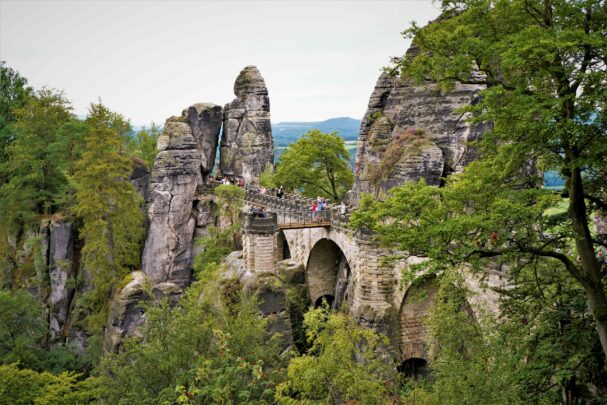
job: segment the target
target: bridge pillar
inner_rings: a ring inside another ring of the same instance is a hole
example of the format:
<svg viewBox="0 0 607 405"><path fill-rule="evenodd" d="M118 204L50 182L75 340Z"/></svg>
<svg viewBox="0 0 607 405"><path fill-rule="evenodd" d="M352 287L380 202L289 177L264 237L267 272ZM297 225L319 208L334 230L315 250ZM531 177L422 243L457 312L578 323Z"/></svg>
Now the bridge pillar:
<svg viewBox="0 0 607 405"><path fill-rule="evenodd" d="M255 214L247 213L244 215L243 238L243 255L246 267L250 271L254 273L269 272L275 272L277 265L278 250L277 235L278 229L276 212L266 212L264 217L260 217Z"/></svg>

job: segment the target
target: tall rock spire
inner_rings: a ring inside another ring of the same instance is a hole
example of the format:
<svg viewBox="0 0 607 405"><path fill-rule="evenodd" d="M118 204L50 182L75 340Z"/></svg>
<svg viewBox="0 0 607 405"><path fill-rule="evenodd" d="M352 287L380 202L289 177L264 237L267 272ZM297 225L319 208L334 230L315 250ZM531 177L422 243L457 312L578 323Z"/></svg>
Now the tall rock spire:
<svg viewBox="0 0 607 405"><path fill-rule="evenodd" d="M197 200L197 188L203 184L205 176L212 171L222 117L222 107L211 104L196 104L184 110L181 117L170 117L165 124L163 134L159 137L157 147L159 151L153 167L148 206L150 224L144 251L142 267L144 273L155 283L170 282L182 287L187 286L191 280L191 269L193 257L193 241L196 230L207 225L199 212L203 203Z"/></svg>
<svg viewBox="0 0 607 405"><path fill-rule="evenodd" d="M240 178L249 183L257 183L260 174L268 164L273 165L273 151L274 147L270 119L270 105L268 91L265 82L258 69L254 66L247 66L240 73L235 82L234 91L236 98L224 107L223 131L220 152L220 168L223 175Z"/></svg>

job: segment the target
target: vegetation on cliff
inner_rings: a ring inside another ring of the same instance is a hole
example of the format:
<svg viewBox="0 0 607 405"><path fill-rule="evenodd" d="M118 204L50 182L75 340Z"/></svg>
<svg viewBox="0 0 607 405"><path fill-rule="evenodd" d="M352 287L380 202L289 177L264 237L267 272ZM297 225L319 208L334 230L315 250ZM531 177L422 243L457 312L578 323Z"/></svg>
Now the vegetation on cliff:
<svg viewBox="0 0 607 405"><path fill-rule="evenodd" d="M409 184L393 189L387 199L380 203L367 196L354 220L355 226L371 228L385 245L429 259L422 267L440 275L462 270L479 271L499 265L508 267L510 288L502 292L504 317L484 333L482 342L463 341L460 350L469 355L430 365L435 369L434 400L440 402L516 402L514 393L501 400L485 396L474 381L483 379L482 373L472 374L477 365L487 374L495 366L503 367L511 381L539 401L572 403L583 400L604 400L607 351L607 304L605 280L605 235L597 233L593 218L602 216L607 206L605 152L605 36L607 11L602 1L442 1L443 18L422 28L415 25L404 33L414 39L415 51L397 60L393 70L422 84L429 79L448 92L456 82L487 85L477 103L464 109L472 113L474 122L491 122L492 128L477 145L483 159L468 166L462 174L449 177L444 188L427 187L424 183ZM542 170L556 170L565 180L563 195L539 187ZM456 379L451 373L460 361L465 365ZM448 327L454 341L460 329ZM499 364L506 357L514 362ZM558 210L564 200L567 210ZM471 67L479 70L471 75Z"/></svg>
<svg viewBox="0 0 607 405"><path fill-rule="evenodd" d="M140 245L143 234L143 215L140 208L143 202L141 197L128 180L133 169L133 160L120 149L124 148L122 139L128 139L130 126L124 118L100 104L92 104L87 118L88 130L85 138L82 156L76 163L76 170L73 180L75 191L75 203L71 210L82 222L79 235L84 241L82 264L89 270L94 287L92 295L92 304L94 311L100 315L97 327L104 325L107 314L105 310L114 289L126 274L139 266L140 256Z"/></svg>
<svg viewBox="0 0 607 405"><path fill-rule="evenodd" d="M89 116L82 121L72 113L71 105L62 92L50 89L35 90L27 86L27 80L3 63L0 67L0 146L0 282L3 289L0 298L4 318L0 329L3 364L19 362L21 368L58 373L68 370L89 373L95 358L100 354L99 339L90 338L88 351L69 343L67 325L54 325L62 336L51 336L48 329L53 317L48 306L58 299L52 286L62 285L67 292L61 304L73 312L70 322L81 325L87 335L99 333L105 323L104 315L110 293L122 280L125 269L138 266L142 225L141 199L129 181L135 159L154 160L156 129L133 136L129 122L100 104L92 104ZM79 262L81 242L76 241L75 263L57 262L57 273L51 275L49 249L45 227L62 221L75 224L73 228L86 241L83 260ZM76 268L75 274L64 273L63 268ZM45 379L49 376L41 374L38 378ZM23 378L33 378L23 373Z"/></svg>

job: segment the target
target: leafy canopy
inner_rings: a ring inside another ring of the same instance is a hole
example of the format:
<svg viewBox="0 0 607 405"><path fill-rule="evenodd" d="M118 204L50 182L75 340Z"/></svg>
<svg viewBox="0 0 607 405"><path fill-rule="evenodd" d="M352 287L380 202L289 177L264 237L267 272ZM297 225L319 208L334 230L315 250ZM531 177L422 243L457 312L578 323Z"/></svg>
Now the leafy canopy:
<svg viewBox="0 0 607 405"><path fill-rule="evenodd" d="M371 329L359 326L354 320L343 314L332 313L327 306L309 310L304 317L307 339L311 346L306 354L290 359L288 370L288 380L277 387L276 400L280 403L295 404L302 403L342 403L350 401L360 401L360 403L387 403L392 395L398 387L398 377L393 369L392 362L387 355L383 356L389 344L387 338Z"/></svg>
<svg viewBox="0 0 607 405"><path fill-rule="evenodd" d="M387 203L376 205L367 200L362 218L379 221L378 232L404 249L428 254L432 264L442 267L499 256L523 261L542 259L567 272L584 290L604 352L607 358L607 300L596 250L607 247L605 235L597 235L591 222L594 210L607 208L607 199L605 193L607 138L605 109L607 73L605 65L607 10L603 1L533 0L446 0L441 3L442 18L426 27L413 26L404 33L412 38L417 51L397 60L393 70L406 79L420 83L430 79L446 92L467 83L482 83L487 86L477 103L466 108L474 115L474 121L491 123L492 129L478 145L484 161L473 166L441 190L430 190L421 185L407 186L395 191ZM544 216L545 209L558 204L558 198L546 192L530 188L540 181L532 175L538 169L556 170L564 177L567 211L565 216Z"/></svg>
<svg viewBox="0 0 607 405"><path fill-rule="evenodd" d="M144 338L131 338L126 340L124 350L118 354L109 354L104 358L100 369L103 397L109 403L126 404L130 403L153 404L168 402L201 404L216 403L270 403L274 394L274 385L283 379L283 373L279 372L284 366L285 360L280 357L281 348L266 334L267 322L260 316L256 298L238 292L239 288L232 288L233 280L222 280L220 276L221 267L214 263L204 265L199 270L200 279L187 290L176 306L165 299L159 305L151 304L146 307L146 322L141 331Z"/></svg>
<svg viewBox="0 0 607 405"><path fill-rule="evenodd" d="M94 306L105 305L112 291L128 272L139 264L140 254L139 244L142 236L142 226L141 197L135 190L129 179L134 162L126 154L120 134L115 128L123 128L126 122L122 117L100 104L92 104L87 121L89 129L87 134L85 150L76 165L74 180L76 187L76 204L72 210L83 222L79 235L86 241L82 251L84 266L92 275L95 288L93 292Z"/></svg>
<svg viewBox="0 0 607 405"><path fill-rule="evenodd" d="M305 196L313 198L320 195L335 201L340 201L353 184L354 176L349 165L350 156L345 147L343 139L335 133L325 134L318 130L311 130L295 143L290 145L281 156L274 177L274 184L282 186L287 190L301 190Z"/></svg>

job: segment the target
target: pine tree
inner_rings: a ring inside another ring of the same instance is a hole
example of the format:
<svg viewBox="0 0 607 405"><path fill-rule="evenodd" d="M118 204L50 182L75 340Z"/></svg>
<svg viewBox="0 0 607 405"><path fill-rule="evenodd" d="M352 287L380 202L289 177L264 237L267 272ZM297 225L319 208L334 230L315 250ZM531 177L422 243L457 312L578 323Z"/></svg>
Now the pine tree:
<svg viewBox="0 0 607 405"><path fill-rule="evenodd" d="M76 204L73 212L84 221L80 233L85 243L83 250L83 262L85 267L91 274L94 286L93 297L94 310L101 310L117 283L139 262L139 245L142 234L141 198L128 179L132 169L132 161L123 150L122 137L115 128L116 119L124 123L123 118L109 110L101 104L92 104L87 121L89 125L89 131L86 137L85 149L76 165Z"/></svg>
<svg viewBox="0 0 607 405"><path fill-rule="evenodd" d="M12 285L16 262L15 258L16 248L24 242L23 237L29 229L37 225L40 214L52 214L59 209L60 201L68 188L68 182L62 168L66 160L57 144L57 134L70 122L76 120L71 111L71 105L61 92L46 89L34 93L25 95L19 104L15 104L8 108L10 115L3 111L0 120L4 120L8 117L7 125L0 129L2 148L0 155L0 228L0 265L3 269L2 276L4 285ZM63 131L66 137L70 136L70 131Z"/></svg>

